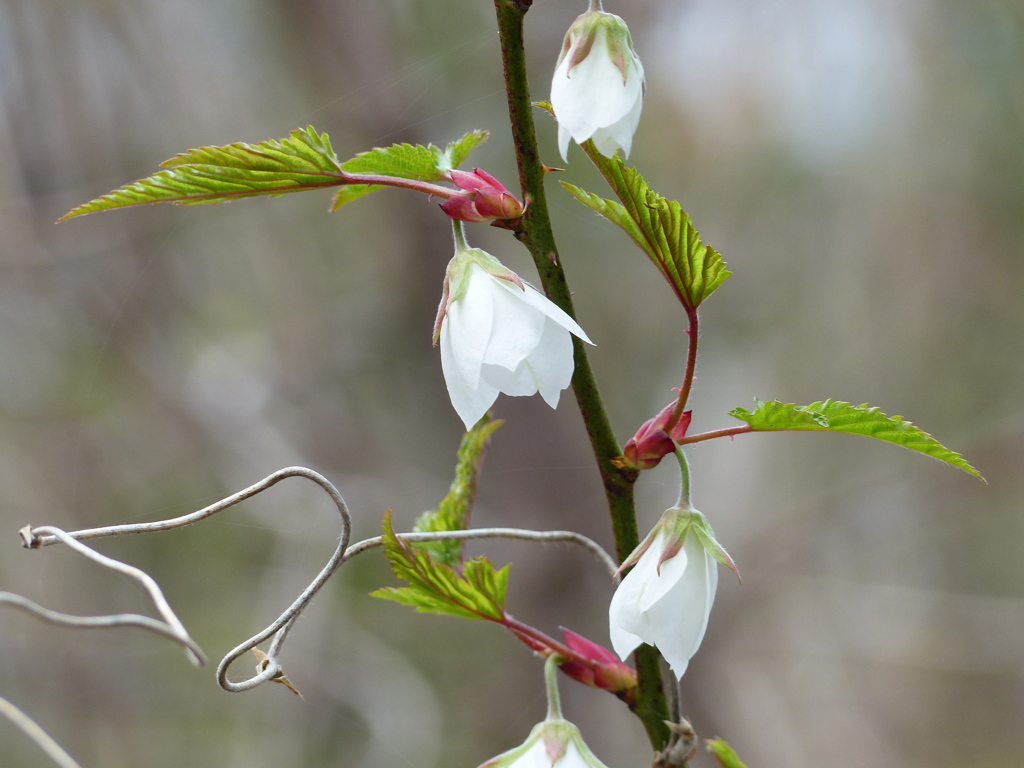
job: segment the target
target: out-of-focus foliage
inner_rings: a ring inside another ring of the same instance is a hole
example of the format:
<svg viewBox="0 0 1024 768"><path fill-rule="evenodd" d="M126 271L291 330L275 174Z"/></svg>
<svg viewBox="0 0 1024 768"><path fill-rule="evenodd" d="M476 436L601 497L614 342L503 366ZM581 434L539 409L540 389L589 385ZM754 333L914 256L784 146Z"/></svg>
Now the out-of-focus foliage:
<svg viewBox="0 0 1024 768"><path fill-rule="evenodd" d="M693 448L694 500L743 570L744 585L723 582L704 644L686 673L682 707L703 738L720 733L752 767L1004 768L1024 762L1024 557L1024 409L1019 398L1024 377L1024 13L1016 0L606 0L606 9L627 19L647 76L646 105L630 159L657 192L681 204L705 239L727 254L733 275L705 307L691 433L721 427L725 412L756 397L807 404L823 394L905 415L969 458L990 485L873 441L787 434L746 435ZM0 587L70 614L141 610L142 596L58 549L21 551L15 532L28 522L74 528L187 513L291 464L307 464L335 481L354 511L356 538L377 535L385 508L401 532L446 495L463 426L450 407L430 334L452 245L448 219L421 195L388 189L328 216L328 191L200 208L146 207L52 223L76 205L145 174L181 150L286 135L298 125L316 124L342 158L394 143L439 144L478 128L492 131L472 160L502 180L516 179L491 5L463 0L262 0L0 0L0 532ZM282 662L303 700L277 685L228 696L166 641L131 631L77 635L13 613L0 615L0 692L47 728L86 768L472 766L519 743L543 713L540 665L514 638L482 623L426 616L366 596L394 579L379 549L354 559L328 584L292 631ZM336 510L312 491L283 486L206 523L170 533L101 541L97 547L156 576L191 633L214 660L276 617L327 560L339 536ZM549 183L558 246L620 441L668 402L683 373L685 320L676 297L626 236ZM575 529L609 545L603 493L571 397L554 413L537 399L500 398L473 523ZM602 642L613 585L585 552L526 543L470 543L468 555L515 563L506 608L553 635L562 624ZM647 748L644 732L612 696L563 682L563 709L606 765L636 765ZM534 3L526 28L535 100L545 98L563 34L584 3ZM645 474L638 490L643 528L676 499L676 478L660 467ZM508 233L477 225L468 237L527 279L530 259ZM40 754L0 720L4 768L39 768ZM611 198L581 150L571 146L564 180ZM555 121L537 113L543 160L559 166Z"/></svg>

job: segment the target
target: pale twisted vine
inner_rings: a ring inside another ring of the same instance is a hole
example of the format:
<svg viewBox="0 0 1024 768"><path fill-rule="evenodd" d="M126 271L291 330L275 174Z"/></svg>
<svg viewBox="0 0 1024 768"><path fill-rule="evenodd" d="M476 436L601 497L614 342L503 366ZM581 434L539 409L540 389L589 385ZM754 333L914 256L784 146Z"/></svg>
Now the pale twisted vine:
<svg viewBox="0 0 1024 768"><path fill-rule="evenodd" d="M344 499L332 483L315 471L301 467L288 467L275 472L254 485L190 514L160 521L109 526L66 532L50 527L27 528L22 531L24 545L33 549L60 542L88 550L79 540L121 535L166 531L196 523L227 509L264 491L284 479L291 477L302 477L316 483L326 492L334 503L342 520L342 535L336 550L319 574L294 602L270 625L227 653L218 666L216 676L219 685L230 693L249 690L266 681L284 677L279 661L283 645L295 620L332 575L344 562L365 551L381 546L383 538L375 537L358 542L350 547L351 515ZM587 537L572 531L535 531L511 528L482 528L465 530L404 533L400 537L412 542L420 542L504 538L544 542L570 542L583 547L597 558L614 579L618 564L601 546ZM272 637L271 644L265 659L261 660L258 673L249 679L238 682L227 679L228 669L239 657ZM136 617L130 624L146 626L145 617Z"/></svg>

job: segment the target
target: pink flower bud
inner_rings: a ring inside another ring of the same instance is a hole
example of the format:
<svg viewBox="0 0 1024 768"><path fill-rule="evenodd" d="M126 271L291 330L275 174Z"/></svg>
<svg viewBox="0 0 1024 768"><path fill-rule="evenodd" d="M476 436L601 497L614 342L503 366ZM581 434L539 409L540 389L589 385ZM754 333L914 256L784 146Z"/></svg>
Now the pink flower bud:
<svg viewBox="0 0 1024 768"><path fill-rule="evenodd" d="M622 457L615 461L616 465L624 469L642 470L656 467L663 457L673 452L677 442L685 436L691 420L692 412L686 410L667 433L665 429L674 412L676 401L661 410L658 415L644 423L633 437L625 445Z"/></svg>
<svg viewBox="0 0 1024 768"><path fill-rule="evenodd" d="M564 644L577 653L589 659L590 663L571 661L560 664L561 671L570 677L588 686L610 691L627 703L632 701L637 685L636 674L633 669L619 660L613 652L563 627Z"/></svg>
<svg viewBox="0 0 1024 768"><path fill-rule="evenodd" d="M521 203L494 177L482 170L476 169L472 172L453 170L449 173L452 183L465 192L445 200L440 206L449 217L455 220L475 222L483 222L493 220L510 220L519 219L523 214L524 209Z"/></svg>

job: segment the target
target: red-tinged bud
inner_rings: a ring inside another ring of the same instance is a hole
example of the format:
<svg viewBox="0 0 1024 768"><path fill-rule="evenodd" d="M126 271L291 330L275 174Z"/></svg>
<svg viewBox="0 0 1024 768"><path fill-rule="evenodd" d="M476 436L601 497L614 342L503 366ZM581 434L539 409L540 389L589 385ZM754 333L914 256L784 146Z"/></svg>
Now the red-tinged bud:
<svg viewBox="0 0 1024 768"><path fill-rule="evenodd" d="M477 169L472 172L453 170L449 173L451 181L465 194L455 195L439 205L449 217L455 220L475 222L483 222L493 220L514 220L522 217L524 209L521 203L494 177L482 170Z"/></svg>
<svg viewBox="0 0 1024 768"><path fill-rule="evenodd" d="M657 416L645 422L624 447L623 456L612 461L622 469L642 470L656 467L663 457L673 452L678 441L685 437L692 415L691 411L685 411L673 426L666 432L666 428L674 412L677 403L673 402L661 410Z"/></svg>
<svg viewBox="0 0 1024 768"><path fill-rule="evenodd" d="M563 636L565 644L576 653L588 659L587 663L580 661L568 661L559 665L562 672L568 676L588 686L610 691L628 703L632 702L637 685L637 680L635 671L624 663L611 651L563 627Z"/></svg>

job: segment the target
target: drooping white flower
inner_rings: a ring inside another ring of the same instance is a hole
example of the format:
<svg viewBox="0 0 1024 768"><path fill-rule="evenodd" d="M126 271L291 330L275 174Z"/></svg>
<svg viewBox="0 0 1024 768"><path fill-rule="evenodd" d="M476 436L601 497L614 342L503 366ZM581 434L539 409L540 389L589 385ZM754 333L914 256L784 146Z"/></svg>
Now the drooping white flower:
<svg viewBox="0 0 1024 768"><path fill-rule="evenodd" d="M557 406L561 391L570 385L574 366L571 333L591 344L589 338L571 317L490 255L478 249L460 247L448 267L442 300L435 329L435 341L440 343L442 369L453 406L469 430L486 412L501 392L511 396L526 396L539 393L552 408Z"/></svg>
<svg viewBox="0 0 1024 768"><path fill-rule="evenodd" d="M485 762L478 768L608 768L591 751L584 741L579 728L562 717L557 684L558 656L552 655L545 661L545 679L548 697L548 711L546 719L534 727L524 743Z"/></svg>
<svg viewBox="0 0 1024 768"><path fill-rule="evenodd" d="M524 743L483 763L479 768L607 768L591 751L585 743L577 726L563 719L549 719L535 726Z"/></svg>
<svg viewBox="0 0 1024 768"><path fill-rule="evenodd" d="M600 152L609 158L619 148L627 158L630 152L633 135L639 122L645 86L643 66L633 49L629 28L619 16L598 10L601 4L596 3L596 7L578 17L567 32L552 80L551 101L559 127L559 147L562 157L566 160L570 137L579 144L591 138Z"/></svg>
<svg viewBox="0 0 1024 768"><path fill-rule="evenodd" d="M618 586L609 608L611 645L623 660L643 642L656 646L667 661L676 677L681 678L704 637L718 582L717 563L721 562L734 570L735 566L725 551L717 542L704 516L695 510L674 508L667 511L652 531L622 566L635 565Z"/></svg>

